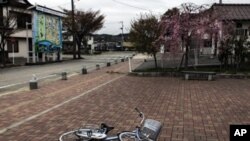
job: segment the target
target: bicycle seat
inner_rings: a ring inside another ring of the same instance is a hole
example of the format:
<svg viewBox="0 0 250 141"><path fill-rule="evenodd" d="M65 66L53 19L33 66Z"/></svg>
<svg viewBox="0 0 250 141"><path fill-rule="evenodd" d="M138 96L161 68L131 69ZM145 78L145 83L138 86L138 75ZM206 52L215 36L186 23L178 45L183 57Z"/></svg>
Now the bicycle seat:
<svg viewBox="0 0 250 141"><path fill-rule="evenodd" d="M108 124L102 123L101 124L101 129L106 129L106 134L110 131L114 129L115 128L107 125Z"/></svg>

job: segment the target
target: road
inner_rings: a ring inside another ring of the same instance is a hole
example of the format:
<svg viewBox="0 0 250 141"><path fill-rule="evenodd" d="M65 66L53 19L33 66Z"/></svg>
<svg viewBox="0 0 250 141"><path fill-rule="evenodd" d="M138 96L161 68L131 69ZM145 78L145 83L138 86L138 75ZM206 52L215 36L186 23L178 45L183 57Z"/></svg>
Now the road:
<svg viewBox="0 0 250 141"><path fill-rule="evenodd" d="M106 66L107 62L110 62L114 64L115 60L121 61L121 58L123 58L127 56L132 56L133 52L106 52L108 53L103 53L99 55L83 55L84 59L78 60L72 60L66 61L59 63L48 64L44 65L26 66L11 68L1 69L0 72L0 91L1 93L1 89L5 89L10 87L17 86L28 83L30 79L31 79L33 74L35 74L39 80L42 80L58 78L62 72L66 72L71 75L73 75L77 73L80 73L82 68L86 67L88 71L94 70L96 66L96 64L99 64L101 68L102 67Z"/></svg>

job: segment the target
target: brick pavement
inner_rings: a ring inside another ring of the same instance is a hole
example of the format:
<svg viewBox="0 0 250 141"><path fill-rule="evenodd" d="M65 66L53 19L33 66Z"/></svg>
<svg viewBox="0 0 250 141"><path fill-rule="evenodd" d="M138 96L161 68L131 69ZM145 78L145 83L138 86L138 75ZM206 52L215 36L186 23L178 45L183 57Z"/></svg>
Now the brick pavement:
<svg viewBox="0 0 250 141"><path fill-rule="evenodd" d="M225 141L229 140L229 124L235 123L240 124L250 124L250 101L250 80L221 79L214 81L184 81L179 78L157 77L133 77L115 73L105 73L110 70L127 72L127 63L120 63L120 64L84 75L75 76L66 81L59 81L47 84L35 91L26 92L0 97L0 130L5 127L43 111L76 96L86 93L86 94L72 101L66 103L60 107L47 112L18 126L7 131L0 135L0 141L38 141L43 140L50 141L54 141L58 140L59 135L66 131L80 127L83 123L94 123L99 124L103 122L107 123L116 127L111 133L111 135L123 130L132 130L138 123L139 119L134 111L134 107L138 107L145 113L147 117L158 120L164 123L163 129L159 138L160 141ZM97 86L108 83L92 91L86 92ZM106 83L112 80L112 82Z"/></svg>

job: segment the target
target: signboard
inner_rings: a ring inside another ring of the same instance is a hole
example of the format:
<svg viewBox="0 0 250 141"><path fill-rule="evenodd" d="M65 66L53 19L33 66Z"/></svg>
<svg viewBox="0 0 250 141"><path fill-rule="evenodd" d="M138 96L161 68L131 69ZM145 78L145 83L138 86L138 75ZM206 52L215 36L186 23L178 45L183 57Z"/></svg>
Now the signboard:
<svg viewBox="0 0 250 141"><path fill-rule="evenodd" d="M50 9L39 6L36 6L36 10L41 11L41 12L50 14L61 17L64 17L66 15L64 13Z"/></svg>
<svg viewBox="0 0 250 141"><path fill-rule="evenodd" d="M61 47L62 49L62 24L61 17L44 13L38 11L34 13L33 23L34 23L33 31L34 29L33 36L33 43L35 44L36 52L53 52L58 51Z"/></svg>

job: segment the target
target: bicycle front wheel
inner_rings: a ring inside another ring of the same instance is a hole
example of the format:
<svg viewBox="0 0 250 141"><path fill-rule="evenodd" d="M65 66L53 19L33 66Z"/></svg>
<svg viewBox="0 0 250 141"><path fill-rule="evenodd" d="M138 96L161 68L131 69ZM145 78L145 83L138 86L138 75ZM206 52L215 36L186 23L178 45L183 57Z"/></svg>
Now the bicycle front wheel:
<svg viewBox="0 0 250 141"><path fill-rule="evenodd" d="M79 130L73 130L75 131L70 131L62 134L59 139L59 141L88 141L91 139L88 138L80 137L76 135L76 132Z"/></svg>

